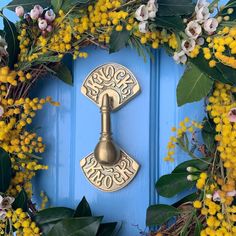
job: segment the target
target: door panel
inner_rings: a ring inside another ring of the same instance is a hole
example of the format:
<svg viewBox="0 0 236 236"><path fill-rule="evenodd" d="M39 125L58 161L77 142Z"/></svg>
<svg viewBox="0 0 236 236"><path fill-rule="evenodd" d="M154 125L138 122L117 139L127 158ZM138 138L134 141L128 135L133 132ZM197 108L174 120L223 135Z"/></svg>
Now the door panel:
<svg viewBox="0 0 236 236"><path fill-rule="evenodd" d="M150 98L150 62L144 63L142 58L137 56L135 51L128 49L122 51L116 54L110 55L103 50L92 48L88 51L90 55L87 60L79 60L74 63L74 86L71 87L53 79L42 80L34 90L34 95L41 96L50 95L62 104L59 108L49 107L41 112L34 124L37 128L38 125L42 126L41 132L48 146L47 150L44 154L46 162L50 166L49 170L42 173L36 180L36 191L45 190L49 196L52 205L58 205L75 206L81 199L85 195L92 208L95 215L105 215L105 220L110 221L122 221L122 227L120 235L138 235L138 231L134 225L138 224L140 228L144 229L145 225L145 215L146 209L149 204L150 180L149 144ZM93 151L98 141L100 133L100 115L99 108L93 103L80 93L80 89L83 81L90 71L99 65L109 62L117 62L127 67L134 73L140 84L142 91L138 96L112 115L112 126L113 136L119 146L132 156L141 166L137 175L131 183L125 188L119 191L111 193L105 193L93 187L87 180L83 174L79 163L81 159Z"/></svg>
<svg viewBox="0 0 236 236"><path fill-rule="evenodd" d="M165 203L171 203L178 198L168 200L156 195L154 185L159 176L171 171L175 165L186 159L186 155L180 151L176 152L178 156L173 164L163 162L163 158L166 154L166 145L171 134L170 129L187 115L191 118L198 120L202 118L202 103L197 103L192 106L185 106L177 109L175 92L178 80L183 72L183 68L177 65L162 51L155 55L155 61L144 63L143 59L130 49L126 49L118 53L110 55L103 50L91 48L88 51L90 55L87 60L77 60L74 64L74 86L71 87L57 80L47 78L39 82L34 90L34 94L40 97L50 95L62 104L58 109L49 106L40 113L34 124L36 126L42 126L41 132L48 146L47 150L44 154L46 162L50 167L48 171L43 172L37 178L35 191L45 190L49 196L51 205L62 205L74 207L85 194L95 215L105 215L105 221L122 221L121 236L135 236L139 234L136 225L145 230L145 215L148 205L156 202ZM99 108L81 94L80 89L83 81L90 71L99 65L109 62L117 62L129 68L136 76L141 86L142 93L118 111L112 114L112 128L115 141L141 165L140 171L134 179L126 188L114 193L104 193L93 187L86 179L83 174L79 163L82 158L92 152L99 138L100 128L100 117Z"/></svg>

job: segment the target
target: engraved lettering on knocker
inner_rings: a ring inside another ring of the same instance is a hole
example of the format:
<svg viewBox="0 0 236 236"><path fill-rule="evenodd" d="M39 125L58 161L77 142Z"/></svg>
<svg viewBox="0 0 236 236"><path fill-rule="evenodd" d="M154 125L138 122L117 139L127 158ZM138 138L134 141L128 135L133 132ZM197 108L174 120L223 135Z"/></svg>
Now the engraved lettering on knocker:
<svg viewBox="0 0 236 236"><path fill-rule="evenodd" d="M91 184L103 191L109 192L113 192L121 189L130 183L137 173L140 165L131 157L116 145L112 137L111 127L110 112L116 110L126 103L139 93L140 87L138 82L133 74L125 67L119 64L111 63L113 64L106 64L98 67L90 73L84 82L81 89L82 93L100 107L101 117L101 134L100 139L95 148L94 152L81 160L80 163L84 174Z"/></svg>

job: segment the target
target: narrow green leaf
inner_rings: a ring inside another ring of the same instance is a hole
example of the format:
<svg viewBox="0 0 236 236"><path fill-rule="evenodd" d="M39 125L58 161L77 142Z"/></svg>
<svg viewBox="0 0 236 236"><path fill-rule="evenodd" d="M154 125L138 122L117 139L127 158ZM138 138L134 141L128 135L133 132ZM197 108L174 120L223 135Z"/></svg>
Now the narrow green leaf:
<svg viewBox="0 0 236 236"><path fill-rule="evenodd" d="M216 133L215 128L215 124L206 118L205 118L203 122L203 127L202 132L201 130L203 140L206 146L209 151L214 152L216 146L215 137Z"/></svg>
<svg viewBox="0 0 236 236"><path fill-rule="evenodd" d="M194 11L194 5L192 0L158 0L158 7L159 5L158 15L163 16L170 16L187 15L192 14Z"/></svg>
<svg viewBox="0 0 236 236"><path fill-rule="evenodd" d="M183 191L188 189L188 190L194 187L195 185L195 181L188 181L187 179L188 173L174 173L166 175L165 175L160 178L156 183L156 187L157 191L161 196L169 198L174 196Z"/></svg>
<svg viewBox="0 0 236 236"><path fill-rule="evenodd" d="M177 98L178 106L181 106L187 103L198 101L205 97L210 91L213 85L213 80L212 80L204 73L200 70L193 64L189 63L187 69L186 69L184 74L180 80L178 85L177 88Z"/></svg>
<svg viewBox="0 0 236 236"><path fill-rule="evenodd" d="M155 19L156 25L162 28L168 29L170 30L174 30L178 32L180 31L184 31L185 27L182 18L178 16L166 16L158 17L158 15Z"/></svg>
<svg viewBox="0 0 236 236"><path fill-rule="evenodd" d="M18 36L16 28L14 24L6 18L4 17L3 21L4 25L5 39L8 45L7 49L8 55L9 53L9 57L8 66L11 68L13 68L16 61L17 61L19 50L19 43L17 37Z"/></svg>
<svg viewBox="0 0 236 236"><path fill-rule="evenodd" d="M10 158L7 152L6 152L2 149L0 149L0 192L5 193L9 187L12 175L11 162Z"/></svg>
<svg viewBox="0 0 236 236"><path fill-rule="evenodd" d="M206 170L209 166L208 162L209 163L211 162L212 158L201 158L203 159L199 159L189 160L181 163L176 167L175 168L172 172L173 173L185 173L183 172L187 173L187 167L194 167L200 170L201 171L202 171Z"/></svg>
<svg viewBox="0 0 236 236"><path fill-rule="evenodd" d="M14 200L12 207L13 205L13 209L15 209L19 208L23 209L23 211L27 212L28 208L27 201L28 203L28 198L27 194L23 188L20 193L19 193L15 199L15 202Z"/></svg>
<svg viewBox="0 0 236 236"><path fill-rule="evenodd" d="M51 4L55 13L58 13L61 8L63 1L64 0L51 0Z"/></svg>
<svg viewBox="0 0 236 236"><path fill-rule="evenodd" d="M125 27L124 26L122 31L116 31L114 28L111 34L110 40L110 44L109 53L113 53L118 51L123 48L127 45L130 37L130 32L125 29Z"/></svg>
<svg viewBox="0 0 236 236"><path fill-rule="evenodd" d="M87 217L92 216L91 210L89 205L85 197L83 197L83 198L77 207L75 212L74 217Z"/></svg>
<svg viewBox="0 0 236 236"><path fill-rule="evenodd" d="M195 223L196 221L195 225L194 236L199 236L201 233L202 227L203 227L197 216L195 216Z"/></svg>
<svg viewBox="0 0 236 236"><path fill-rule="evenodd" d="M149 226L159 226L165 223L173 217L179 215L181 212L176 208L172 206L161 204L157 204L159 205L153 205L148 207L146 214L146 225Z"/></svg>
<svg viewBox="0 0 236 236"><path fill-rule="evenodd" d="M112 223L108 223L100 224L98 231L96 236L110 236L114 235L114 233L116 228L117 222L110 222Z"/></svg>
<svg viewBox="0 0 236 236"><path fill-rule="evenodd" d="M65 219L57 223L51 230L47 235L48 236L96 236L99 227L102 219L101 217L82 217L80 218L75 218Z"/></svg>
<svg viewBox="0 0 236 236"><path fill-rule="evenodd" d="M40 227L43 233L47 235L49 232L54 226L56 224L64 219L68 218L73 217L75 211L72 209L64 207L56 207L52 208L48 208L44 210L39 211L34 218L34 220Z"/></svg>
<svg viewBox="0 0 236 236"><path fill-rule="evenodd" d="M15 9L17 6L21 6L24 7L25 11L25 12L29 12L35 5L39 4L44 8L49 7L50 5L50 0L40 0L40 3L39 0L14 0L10 2L6 7L10 10L15 11Z"/></svg>
<svg viewBox="0 0 236 236"><path fill-rule="evenodd" d="M64 82L70 85L73 85L73 80L71 72L68 67L65 64L61 63L57 65L54 69L55 72L57 77Z"/></svg>
<svg viewBox="0 0 236 236"><path fill-rule="evenodd" d="M193 193L184 197L180 200L173 204L172 206L177 207L178 207L183 204L187 202L192 202L196 200L199 196L196 192Z"/></svg>

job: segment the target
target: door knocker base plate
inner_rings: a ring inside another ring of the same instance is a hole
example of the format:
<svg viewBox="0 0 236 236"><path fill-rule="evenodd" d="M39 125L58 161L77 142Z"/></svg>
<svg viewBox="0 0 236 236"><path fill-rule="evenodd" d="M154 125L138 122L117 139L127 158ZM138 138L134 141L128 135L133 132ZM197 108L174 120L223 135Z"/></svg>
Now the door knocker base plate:
<svg viewBox="0 0 236 236"><path fill-rule="evenodd" d="M105 64L98 67L91 72L87 77L83 83L81 88L81 92L98 106L101 107L102 100L103 94L107 94L111 97L113 101L112 106L113 111L118 109L122 106L128 102L140 92L140 86L137 80L131 71L125 67L119 64L115 63L108 63L110 64Z"/></svg>
<svg viewBox="0 0 236 236"><path fill-rule="evenodd" d="M80 164L84 174L91 184L92 184L97 188L105 192L112 192L117 191L121 189L130 183L137 173L139 169L139 164L126 153L121 149L121 156L119 162L112 166L105 166L100 164L95 158L93 153L84 158L80 162Z"/></svg>

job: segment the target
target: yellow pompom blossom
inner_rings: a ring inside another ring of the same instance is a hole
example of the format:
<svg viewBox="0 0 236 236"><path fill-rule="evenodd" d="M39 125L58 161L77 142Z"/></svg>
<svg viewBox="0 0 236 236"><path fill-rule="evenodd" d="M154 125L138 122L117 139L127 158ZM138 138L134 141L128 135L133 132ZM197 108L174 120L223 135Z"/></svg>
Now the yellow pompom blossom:
<svg viewBox="0 0 236 236"><path fill-rule="evenodd" d="M215 155L213 165L209 168L210 173L202 172L197 181L196 186L201 192L201 199L193 202L193 206L200 211L205 218L206 225L199 235L203 236L214 235L218 236L223 235L233 236L236 235L236 229L235 225L236 219L236 207L233 203L236 186L235 180L236 174L236 130L236 124L230 120L230 113L231 109L236 107L236 103L233 94L236 90L234 87L220 83L216 83L214 90L209 98L209 102L206 109L216 126L215 128L216 132L215 139L218 144L217 147L217 152Z"/></svg>
<svg viewBox="0 0 236 236"><path fill-rule="evenodd" d="M14 227L16 231L15 232L16 236L39 236L41 235L40 230L36 225L36 223L32 221L29 215L20 208L19 208L15 210L11 209L9 209L6 214L6 218L5 222L3 221L0 225L0 234L4 234L6 227L10 227L6 225L9 221L11 227Z"/></svg>
<svg viewBox="0 0 236 236"><path fill-rule="evenodd" d="M236 60L235 56L236 52L236 27L228 28L230 27L225 27L217 33L214 37L208 37L207 39L208 47L203 48L204 57L206 60L210 60L209 62L209 66L211 67L215 67L217 63L215 59L224 64L233 68L236 68Z"/></svg>
<svg viewBox="0 0 236 236"><path fill-rule="evenodd" d="M178 129L175 127L172 128L172 132L176 133L176 135L170 137L170 141L168 143L167 147L168 151L167 155L164 159L164 161L168 161L173 162L174 160L173 156L175 153L176 143L178 143L178 140L182 139L188 132L191 133L192 133L197 129L201 129L203 125L195 121L190 121L190 120L187 116L184 120L179 123L179 127Z"/></svg>
<svg viewBox="0 0 236 236"><path fill-rule="evenodd" d="M141 33L138 26L139 22L135 19L134 15L129 13L129 8L122 7L127 5L121 0L97 0L94 5L89 5L86 9L80 10L80 16L67 14L60 10L52 25L53 29L54 29L52 34L43 35L39 32L31 32L31 29L24 23L20 25L21 29L18 38L20 42L20 49L19 62L35 62L42 57L57 62L67 53L72 54L74 59L80 57L85 58L88 56L86 52L82 52L82 48L90 44L101 45L105 45L109 44L112 31L114 29L119 32L125 30L130 31L134 41L138 40L142 44L149 45L155 49L161 44L167 43L172 49L177 49L178 45L176 37L174 33L169 33L165 31L161 32L155 29L148 31L145 33ZM198 47L192 52L192 57L195 57L198 53L199 50ZM36 45L31 46L33 41ZM135 4L132 0L131 4ZM24 75L21 79L25 78Z"/></svg>

